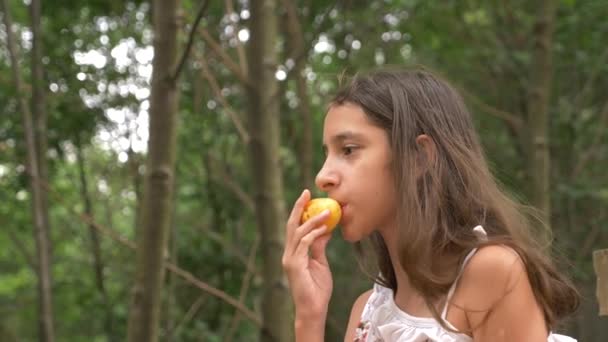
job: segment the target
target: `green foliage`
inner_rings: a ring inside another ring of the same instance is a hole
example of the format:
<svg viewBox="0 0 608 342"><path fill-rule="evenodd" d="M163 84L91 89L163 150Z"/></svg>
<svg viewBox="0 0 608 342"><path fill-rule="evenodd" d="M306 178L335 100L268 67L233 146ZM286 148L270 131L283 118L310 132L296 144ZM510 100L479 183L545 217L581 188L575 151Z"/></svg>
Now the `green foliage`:
<svg viewBox="0 0 608 342"><path fill-rule="evenodd" d="M136 124L144 124L150 97L135 90L150 87L144 69L150 67L142 52L151 44L150 4L142 1L119 2L70 0L43 5L43 35L49 116L48 129L50 165L50 212L53 244L53 288L58 340L81 341L124 340L134 271L134 251L100 233L106 301L98 289L93 268L92 242L88 224L79 217L85 209L75 151L82 149L94 222L135 242L146 154L136 146ZM516 130L496 115L496 110L526 120L533 28L535 17L534 1L345 1L333 6L324 0L297 2L307 48L305 73L313 116L314 168L320 169L324 157L320 149L325 105L339 85L341 75L382 65L424 64L443 74L466 93L465 98L472 111L492 169L501 183L525 202L528 186L525 153L528 148ZM203 281L238 299L248 271L245 263L258 235L253 213L236 190L250 196L253 183L248 150L228 114L231 109L243 121L247 105L245 88L226 66L216 51L197 34L189 60L181 76L180 115L171 253L175 263ZM550 108L551 180L555 245L575 267L568 269L583 289L594 283L590 252L608 245L608 219L604 209L608 203L606 107L605 90L608 86L605 43L608 9L601 1L564 0L558 3L554 42L552 46L554 70ZM4 229L0 237L0 340L36 341L37 299L36 276L27 258L35 259L34 231L24 166L25 154L22 123L11 78L2 25L0 38L0 120L0 223ZM175 341L221 341L230 329L236 309L173 275L168 275L161 332ZM327 341L341 339L352 300L371 285L364 275L353 271L357 266L352 248L336 232L328 251L335 278L336 293L331 302ZM301 156L297 153L302 129L295 82L293 74L281 84L281 159L285 188L285 205L289 209L300 191ZM226 14L224 2L212 1L202 24L234 62L240 63L233 32L249 24L243 16L235 22ZM262 277L260 245L244 306L258 311ZM570 328L586 341L592 341L603 322L587 309L578 315L588 325ZM20 1L9 2L19 37L29 26L28 8ZM256 340L259 327L242 317L234 330L233 341ZM230 109L224 107L202 73L200 57L205 59ZM28 42L21 41L19 69L28 84L30 69ZM200 3L183 0L183 28L186 32ZM78 62L78 56L96 50L106 61L100 64ZM292 53L279 41L284 59L279 66L288 72ZM131 57L131 65L117 58L117 46L128 47L125 58ZM247 9L246 2L233 1L237 14ZM109 108L127 113L113 117ZM105 316L111 316L111 332L106 325Z"/></svg>

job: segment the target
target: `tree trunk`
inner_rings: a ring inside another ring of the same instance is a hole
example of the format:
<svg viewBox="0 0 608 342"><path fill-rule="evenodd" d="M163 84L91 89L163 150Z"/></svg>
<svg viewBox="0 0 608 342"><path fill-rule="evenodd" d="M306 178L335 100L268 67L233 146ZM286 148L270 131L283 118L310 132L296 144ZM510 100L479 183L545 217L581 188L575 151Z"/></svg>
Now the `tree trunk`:
<svg viewBox="0 0 608 342"><path fill-rule="evenodd" d="M112 309L106 289L104 279L103 272L104 266L101 254L101 250L98 233L93 225L89 225L89 231L91 242L91 248L93 259L94 281L101 298L104 315L104 322L105 332L110 342L116 338L113 333L112 314ZM88 183L86 175L85 165L80 138L78 136L77 140L76 153L79 172L79 176L81 187L81 194L84 205L84 214L93 220L94 216L90 196L88 189Z"/></svg>
<svg viewBox="0 0 608 342"><path fill-rule="evenodd" d="M128 160L127 165L129 171L132 178L132 184L133 190L135 194L135 204L134 227L134 231L135 241L141 235L140 231L142 226L141 224L142 210L142 187L141 185L142 181L142 177L140 173L140 169L141 163L139 154L133 151L131 144L127 151Z"/></svg>
<svg viewBox="0 0 608 342"><path fill-rule="evenodd" d="M163 341L170 342L174 340L173 335L171 332L176 323L174 320L175 316L177 303L176 282L177 276L171 273L168 273L166 282L167 290L164 313L164 317L163 317L165 325L164 332ZM168 261L176 265L178 257L177 249L178 243L178 228L175 221L176 209L174 205L172 207L171 219L169 229L168 248L167 253ZM172 203L176 203L176 186L177 180L174 176L172 199Z"/></svg>
<svg viewBox="0 0 608 342"><path fill-rule="evenodd" d="M289 36L288 41L291 45L291 57L295 63L292 72L296 82L296 90L298 98L298 107L302 126L301 135L299 140L298 153L300 161L300 167L302 187L312 190L314 189L313 162L313 149L312 111L310 105L306 78L303 74L306 58L300 56L306 53L304 37L300 21L297 12L297 8L294 0L283 0L284 5L287 13L287 28Z"/></svg>
<svg viewBox="0 0 608 342"><path fill-rule="evenodd" d="M48 149L47 127L48 117L46 95L47 84L44 79L44 69L42 61L43 57L43 52L41 26L41 4L40 0L32 0L30 7L30 11L32 32L32 51L31 55L32 81L32 97L31 102L32 114L36 131L35 138L37 146L39 175L42 182L48 184L48 164L46 156L46 152ZM44 214L43 219L48 231L50 232L50 226L48 214L48 195L46 189L42 188L41 199L44 210ZM52 255L52 245L48 244L51 247L50 252Z"/></svg>
<svg viewBox="0 0 608 342"><path fill-rule="evenodd" d="M275 77L278 55L276 49L278 23L275 0L255 0L250 2L251 8L249 54L248 62L250 79L257 85L247 87L249 99L248 121L250 137L251 166L253 175L257 222L262 241L263 275L264 279L262 305L263 325L261 333L261 341L293 341L293 331L291 299L288 290L286 280L281 267L281 259L284 241L285 210L281 167L279 157L279 109L278 82Z"/></svg>
<svg viewBox="0 0 608 342"><path fill-rule="evenodd" d="M178 26L177 21L178 0L155 0L154 5L154 54L150 104L150 128L143 199L142 228L138 237L136 275L129 317L128 332L128 340L132 342L146 341L153 342L158 341L158 334L162 289L164 278L164 253L166 249L171 220L176 149L178 94L176 82L172 75L177 59Z"/></svg>
<svg viewBox="0 0 608 342"><path fill-rule="evenodd" d="M39 308L39 340L47 342L51 342L55 340L52 298L52 285L50 251L51 250L48 226L48 215L46 209L44 190L40 172L40 168L38 159L41 154L38 150L36 140L35 123L25 97L18 63L16 42L12 29L12 19L10 15L7 0L1 1L6 29L8 47L11 63L14 85L17 92L19 107L22 113L27 153L27 160L26 164L32 201L32 207L35 229L35 237L37 253L37 265ZM38 23L38 28L33 28L35 47L40 50L38 38L39 40L40 5L37 0L32 1L32 20L34 24ZM34 76L34 100L36 100L36 95L40 95L41 90L36 88L41 87L41 80ZM37 55L33 50L33 56Z"/></svg>
<svg viewBox="0 0 608 342"><path fill-rule="evenodd" d="M48 119L46 99L46 84L44 80L44 75L42 62L43 56L41 25L41 0L32 0L30 7L30 11L32 34L32 50L31 54L32 82L32 92L31 104L33 121L35 133L34 135L36 146L36 154L38 170L40 201L42 221L42 228L39 235L43 242L44 248L40 251L43 255L40 259L44 258L45 262L41 264L41 271L44 267L43 273L48 275L48 281L45 281L46 286L42 290L45 298L47 310L43 311L45 316L43 325L41 329L44 333L44 341L54 341L54 332L52 328L50 331L48 325L53 325L52 296L52 269L51 271L52 256L51 230L48 211L48 196L47 189L41 184L48 184L48 164L46 155L48 143L47 140L47 123Z"/></svg>
<svg viewBox="0 0 608 342"><path fill-rule="evenodd" d="M551 165L548 128L549 106L553 68L551 51L553 34L553 26L555 14L555 3L551 0L545 0L540 3L537 20L534 27L534 38L533 58L531 66L531 85L529 93L527 106L528 114L530 146L529 170L532 182L531 193L532 204L541 210L544 221L549 225L551 216L550 189L550 169Z"/></svg>

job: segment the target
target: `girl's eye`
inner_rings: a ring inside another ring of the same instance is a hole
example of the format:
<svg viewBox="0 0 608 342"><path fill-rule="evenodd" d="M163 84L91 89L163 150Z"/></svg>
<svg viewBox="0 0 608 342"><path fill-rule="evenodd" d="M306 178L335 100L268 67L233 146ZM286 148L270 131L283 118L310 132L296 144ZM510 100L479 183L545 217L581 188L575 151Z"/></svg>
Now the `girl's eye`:
<svg viewBox="0 0 608 342"><path fill-rule="evenodd" d="M355 148L354 146L344 146L342 149L343 154L347 156L352 154L354 152Z"/></svg>

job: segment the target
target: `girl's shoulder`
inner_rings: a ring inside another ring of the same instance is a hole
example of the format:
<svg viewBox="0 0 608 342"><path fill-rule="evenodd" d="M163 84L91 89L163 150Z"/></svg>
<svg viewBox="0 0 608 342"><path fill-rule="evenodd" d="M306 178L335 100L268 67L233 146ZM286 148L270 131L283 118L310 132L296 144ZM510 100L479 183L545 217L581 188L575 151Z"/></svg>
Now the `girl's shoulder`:
<svg viewBox="0 0 608 342"><path fill-rule="evenodd" d="M519 254L509 247L502 245L492 245L479 248L472 256L462 271L462 275L453 298L454 307L461 306L467 311L466 316L472 330L483 340L495 340L497 333L508 334L503 336L511 341L530 340L545 340L549 342L575 342L575 339L562 335L554 334L548 331L543 309L536 297L534 289L529 277L526 265Z"/></svg>
<svg viewBox="0 0 608 342"><path fill-rule="evenodd" d="M470 329L476 330L478 335L488 337L495 336L496 331L508 331L514 334L512 340L519 340L524 337L514 332L522 332L540 338L546 338L547 334L546 325L542 308L536 298L527 272L525 263L517 252L510 248L502 245L491 245L479 248L471 257L463 270L451 303L451 307L460 307L464 309Z"/></svg>
<svg viewBox="0 0 608 342"><path fill-rule="evenodd" d="M359 324L365 307L369 299L373 292L373 288L369 290L364 292L357 298L353 304L350 315L349 321L348 323L344 341L349 341L349 342L354 340L356 331Z"/></svg>
<svg viewBox="0 0 608 342"><path fill-rule="evenodd" d="M511 291L519 281L524 280L528 282L525 264L517 252L507 246L501 245L488 245L480 248L473 254L465 265L457 285L457 295L463 299L463 303L474 309L481 310L489 309L498 301Z"/></svg>

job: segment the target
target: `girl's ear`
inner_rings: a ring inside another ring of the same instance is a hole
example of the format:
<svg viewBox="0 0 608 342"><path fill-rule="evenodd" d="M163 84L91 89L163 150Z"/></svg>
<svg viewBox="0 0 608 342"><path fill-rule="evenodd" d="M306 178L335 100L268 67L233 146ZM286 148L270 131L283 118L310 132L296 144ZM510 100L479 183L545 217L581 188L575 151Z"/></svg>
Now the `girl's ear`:
<svg viewBox="0 0 608 342"><path fill-rule="evenodd" d="M417 136L415 140L419 148L417 158L417 164L420 168L417 173L420 175L424 174L429 168L433 167L436 159L436 146L434 140L429 136L425 134L420 134L422 135Z"/></svg>

